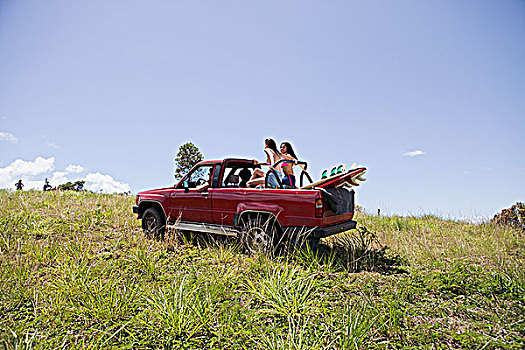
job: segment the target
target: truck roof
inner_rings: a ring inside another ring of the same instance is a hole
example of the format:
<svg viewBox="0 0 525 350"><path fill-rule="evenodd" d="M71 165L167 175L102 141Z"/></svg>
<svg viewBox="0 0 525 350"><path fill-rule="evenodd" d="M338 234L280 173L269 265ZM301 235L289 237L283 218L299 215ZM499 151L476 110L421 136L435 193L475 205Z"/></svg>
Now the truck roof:
<svg viewBox="0 0 525 350"><path fill-rule="evenodd" d="M217 164L222 163L228 161L243 161L250 162L254 161L252 159L240 158L223 158L225 159L206 160L199 162L199 164Z"/></svg>

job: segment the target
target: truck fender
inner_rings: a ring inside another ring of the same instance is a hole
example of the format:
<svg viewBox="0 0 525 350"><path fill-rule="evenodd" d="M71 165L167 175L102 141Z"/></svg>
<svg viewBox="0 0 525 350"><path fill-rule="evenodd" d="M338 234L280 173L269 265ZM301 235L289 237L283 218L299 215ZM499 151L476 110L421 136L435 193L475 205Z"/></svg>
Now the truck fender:
<svg viewBox="0 0 525 350"><path fill-rule="evenodd" d="M158 209L159 211L164 217L167 221L167 217L164 208L162 204L156 201L150 200L143 200L139 203L138 218L139 219L141 219L143 214L147 208L153 207Z"/></svg>
<svg viewBox="0 0 525 350"><path fill-rule="evenodd" d="M280 231L281 227L278 217L281 212L283 212L283 208L278 205L274 204L266 203L240 203L237 207L236 213L234 219L234 226L239 227L243 219L251 215L262 215L266 216L273 221Z"/></svg>

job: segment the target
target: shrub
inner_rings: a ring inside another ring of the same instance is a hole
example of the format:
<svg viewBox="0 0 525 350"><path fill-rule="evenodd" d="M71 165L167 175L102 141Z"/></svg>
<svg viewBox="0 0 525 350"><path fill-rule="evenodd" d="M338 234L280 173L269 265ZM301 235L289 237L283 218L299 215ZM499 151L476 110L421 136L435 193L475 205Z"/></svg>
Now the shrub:
<svg viewBox="0 0 525 350"><path fill-rule="evenodd" d="M502 225L510 226L525 231L525 205L523 202L519 202L507 209L503 209L499 214L495 215L491 222Z"/></svg>

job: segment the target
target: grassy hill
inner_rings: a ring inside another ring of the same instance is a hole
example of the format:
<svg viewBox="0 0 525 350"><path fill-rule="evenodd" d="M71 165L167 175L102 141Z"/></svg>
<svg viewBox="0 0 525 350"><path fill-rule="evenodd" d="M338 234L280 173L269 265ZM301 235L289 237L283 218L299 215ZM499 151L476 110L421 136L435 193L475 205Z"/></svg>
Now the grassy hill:
<svg viewBox="0 0 525 350"><path fill-rule="evenodd" d="M242 255L234 242L201 235L191 242L172 231L164 241L144 239L139 223L131 212L133 197L71 192L0 192L0 347L11 349L36 348L111 348L266 349L445 348L500 348L519 349L525 347L525 234L510 228L445 221L435 217L375 217L360 213L356 216L360 229L325 240L316 254L306 250L293 250L275 257Z"/></svg>

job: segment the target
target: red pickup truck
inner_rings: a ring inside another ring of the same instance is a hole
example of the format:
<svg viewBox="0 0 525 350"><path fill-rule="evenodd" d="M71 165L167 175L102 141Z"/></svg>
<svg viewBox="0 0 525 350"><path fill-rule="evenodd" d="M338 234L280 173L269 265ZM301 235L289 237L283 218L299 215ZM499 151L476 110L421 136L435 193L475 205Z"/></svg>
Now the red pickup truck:
<svg viewBox="0 0 525 350"><path fill-rule="evenodd" d="M354 191L341 187L321 186L315 186L306 170L307 166L306 162L298 162L302 167L299 188L286 188L279 181L279 188L269 188L267 171L266 185L258 188L248 188L246 184L254 170L262 165L251 160L243 159L225 159L199 162L173 187L150 190L138 193L133 211L142 221L142 228L147 236L162 236L166 227L172 226L181 231L195 231L238 236L247 252L268 251L284 240L296 239L299 234L315 242L322 238L355 228L356 222L352 220L354 213ZM355 187L357 180L365 180L361 177L367 169L362 167L346 171L344 175ZM333 180L324 183L335 183Z"/></svg>

